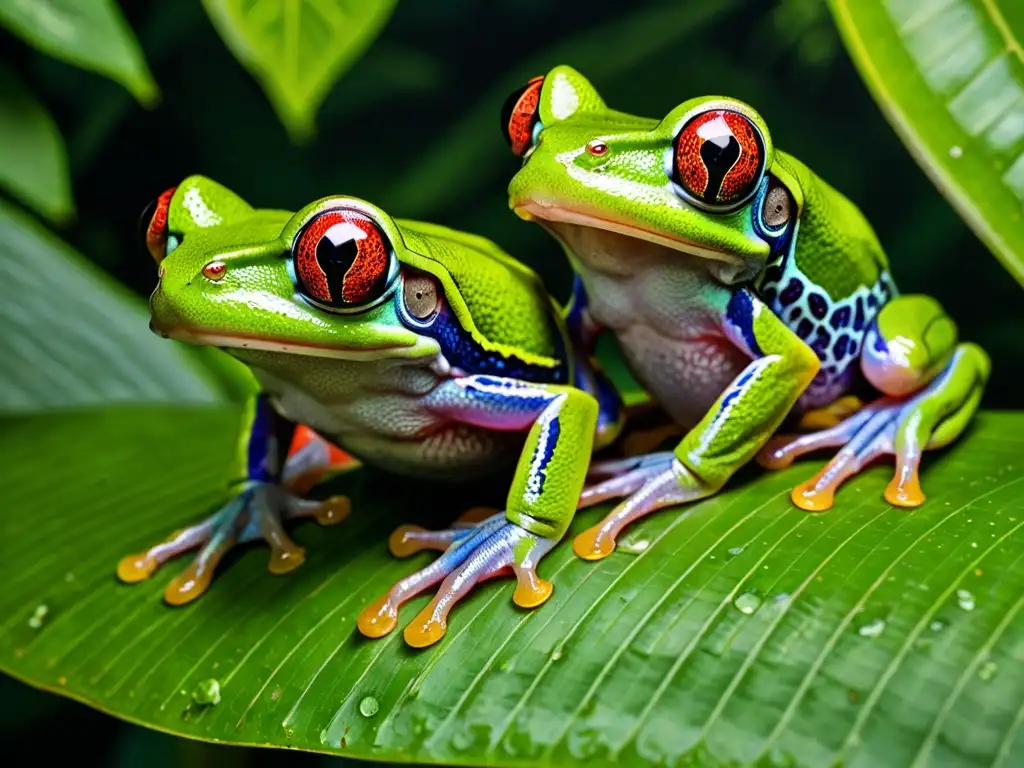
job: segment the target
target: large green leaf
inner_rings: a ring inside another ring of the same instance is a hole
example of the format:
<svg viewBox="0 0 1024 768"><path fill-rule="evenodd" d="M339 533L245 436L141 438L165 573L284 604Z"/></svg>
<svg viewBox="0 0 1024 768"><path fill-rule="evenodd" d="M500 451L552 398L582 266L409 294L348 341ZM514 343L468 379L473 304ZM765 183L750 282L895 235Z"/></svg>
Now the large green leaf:
<svg viewBox="0 0 1024 768"><path fill-rule="evenodd" d="M830 0L830 6L851 56L880 107L915 158L954 207L1019 282L1024 283L1024 5L1017 0Z"/></svg>
<svg viewBox="0 0 1024 768"><path fill-rule="evenodd" d="M0 184L24 202L52 220L59 222L67 220L74 212L66 149L60 132L47 110L37 100L25 84L8 68L0 66L0 92L4 93L0 107Z"/></svg>
<svg viewBox="0 0 1024 768"><path fill-rule="evenodd" d="M160 98L160 91L153 79L134 34L114 0L4 0L0 5L0 23L42 52L61 60L108 77L122 84L145 106L154 106Z"/></svg>
<svg viewBox="0 0 1024 768"><path fill-rule="evenodd" d="M217 351L168 344L149 330L146 303L118 284L12 204L0 202L0 413L22 414L58 409L150 403L208 405L220 402L227 394L242 395L251 384L251 378L225 355Z"/></svg>
<svg viewBox="0 0 1024 768"><path fill-rule="evenodd" d="M357 469L328 490L350 492L356 512L340 527L297 526L292 534L309 552L304 566L284 577L266 573L267 549L251 547L222 567L208 595L181 609L161 602L163 585L184 563L169 566L151 581L129 587L115 580L116 562L218 503L238 422L237 410L151 409L7 420L0 431L4 557L0 559L0 668L14 676L138 723L195 738L405 762L515 765L754 765L760 758L791 766L1019 765L1024 758L1021 722L1024 633L1024 414L984 413L964 440L926 463L927 504L915 513L888 508L879 500L889 468L876 468L843 488L831 513L812 516L791 506L787 490L814 470L809 461L780 474L749 473L721 496L687 509L665 511L636 526L614 556L594 564L580 561L564 540L543 562L541 571L557 585L550 603L528 613L512 606L509 581L488 583L452 613L448 637L423 652L407 649L399 632L379 641L364 640L354 628L355 614L393 580L430 560L426 554L401 562L388 556L384 541L393 524L441 510L450 518L462 508L441 490L422 483L396 484L383 474ZM201 706L192 698L215 679L220 702ZM582 512L572 531L594 522L601 510ZM405 622L427 601L425 595L402 611Z"/></svg>
<svg viewBox="0 0 1024 768"><path fill-rule="evenodd" d="M304 140L314 132L316 112L333 83L372 42L389 18L396 0L203 0L203 4L219 34L236 57L259 81L284 125L295 140Z"/></svg>

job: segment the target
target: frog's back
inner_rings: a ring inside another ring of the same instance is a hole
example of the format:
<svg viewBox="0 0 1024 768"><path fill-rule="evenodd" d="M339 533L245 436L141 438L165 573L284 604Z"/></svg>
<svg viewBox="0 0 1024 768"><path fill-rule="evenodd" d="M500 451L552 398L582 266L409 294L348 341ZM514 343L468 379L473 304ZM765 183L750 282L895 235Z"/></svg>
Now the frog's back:
<svg viewBox="0 0 1024 768"><path fill-rule="evenodd" d="M558 359L564 354L564 338L558 315L558 310L535 272L506 253L493 242L483 237L424 222L397 220L407 247L449 275L467 309L473 329L491 344L547 358ZM459 297L448 296L448 302L454 304Z"/></svg>

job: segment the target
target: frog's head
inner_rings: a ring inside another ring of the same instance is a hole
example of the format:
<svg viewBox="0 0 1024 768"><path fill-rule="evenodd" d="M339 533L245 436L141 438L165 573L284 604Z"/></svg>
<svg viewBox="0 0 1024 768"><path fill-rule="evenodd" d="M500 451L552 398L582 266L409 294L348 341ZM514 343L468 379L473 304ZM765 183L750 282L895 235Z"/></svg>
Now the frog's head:
<svg viewBox="0 0 1024 768"><path fill-rule="evenodd" d="M752 107L730 98L704 97L685 101L658 122L609 109L592 85L570 66L558 66L511 94L502 113L502 127L512 151L524 161L508 187L510 207L523 218L538 220L564 242L576 227L612 232L704 258L728 281L750 278L768 261L774 242L797 214L796 193L780 180L792 181L784 169L775 174L772 141L765 122Z"/></svg>
<svg viewBox="0 0 1024 768"><path fill-rule="evenodd" d="M405 247L401 232L389 216L368 202L348 197L324 198L293 213L278 210L256 209L228 189L202 176L192 176L161 195L143 215L145 244L158 265L159 282L150 299L151 328L161 335L193 343L225 348L242 357L246 349L349 359L431 356L438 351L436 342L411 330L408 314L426 315L432 295L409 298L410 287L418 284L406 275L404 300L398 295Z"/></svg>

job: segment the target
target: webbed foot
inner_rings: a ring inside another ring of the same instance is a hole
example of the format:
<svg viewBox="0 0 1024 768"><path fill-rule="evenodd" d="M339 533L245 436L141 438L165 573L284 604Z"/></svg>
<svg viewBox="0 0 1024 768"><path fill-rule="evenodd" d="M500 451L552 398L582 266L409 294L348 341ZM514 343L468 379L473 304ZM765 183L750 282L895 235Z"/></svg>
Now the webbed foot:
<svg viewBox="0 0 1024 768"><path fill-rule="evenodd" d="M262 539L270 546L271 554L268 569L271 573L280 574L292 571L303 563L306 552L287 536L282 521L298 518L314 518L322 525L331 525L341 522L350 512L349 498L338 496L321 502L303 499L269 483L253 483L215 513L198 524L176 532L164 541L141 553L125 556L118 565L117 573L122 582L133 583L148 579L167 561L187 551L199 548L199 552L185 570L170 581L164 593L164 600L171 605L183 605L196 599L208 589L218 563L229 550L238 545Z"/></svg>
<svg viewBox="0 0 1024 768"><path fill-rule="evenodd" d="M883 455L894 455L896 467L894 476L883 496L892 507L916 508L926 500L918 476L923 451L946 446L962 433L979 405L987 368L987 359L978 347L960 345L950 364L929 384L913 395L902 397L882 397L834 426L811 434L778 436L769 441L756 458L760 464L772 470L789 466L796 458L819 449L841 447L835 457L812 478L794 488L790 497L798 507L811 512L822 512L832 507L836 491L843 482Z"/></svg>
<svg viewBox="0 0 1024 768"><path fill-rule="evenodd" d="M599 524L576 535L573 544L574 553L586 560L602 559L614 551L617 537L624 528L633 522L660 509L706 496L714 490L703 483L681 464L670 450L632 458L594 462L589 470L588 479L598 481L585 487L581 494L579 509L596 504L611 498L628 497L618 505Z"/></svg>
<svg viewBox="0 0 1024 768"><path fill-rule="evenodd" d="M442 582L434 598L404 629L404 639L411 647L426 647L439 641L446 634L449 611L481 581L512 572L517 578L517 587L513 596L514 603L525 608L533 608L545 602L552 593L553 586L536 574L536 565L556 542L531 533L509 521L500 512L475 525L458 524L445 531L428 532L403 526L391 536L392 551L402 556L426 549L444 549L443 554L428 566L396 583L391 589L364 609L357 620L359 630L365 637L378 638L390 633L397 625L400 606L438 582Z"/></svg>

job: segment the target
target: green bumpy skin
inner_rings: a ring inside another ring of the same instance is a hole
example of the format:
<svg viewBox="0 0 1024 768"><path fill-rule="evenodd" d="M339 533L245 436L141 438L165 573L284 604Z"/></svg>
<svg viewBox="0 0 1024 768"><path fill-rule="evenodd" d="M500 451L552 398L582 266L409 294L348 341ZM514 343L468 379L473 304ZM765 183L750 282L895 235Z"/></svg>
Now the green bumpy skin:
<svg viewBox="0 0 1024 768"><path fill-rule="evenodd" d="M400 475L460 482L514 468L506 510L485 517L468 513L449 530L432 532L405 525L391 537L391 551L402 556L427 548L444 551L433 564L402 580L359 616L361 632L378 638L395 628L400 604L445 578L432 604L404 630L407 642L417 647L437 642L445 633L448 610L479 581L510 569L517 575L516 603L530 608L545 602L553 587L535 574L538 561L563 536L573 517L592 449L613 440L621 421L613 390L592 361L571 344L564 311L544 290L537 275L486 239L428 223L395 219L366 201L340 195L316 201L296 212L254 208L236 194L204 176L191 176L159 198L149 219L145 244L158 265L159 283L150 300L152 330L168 338L222 348L249 366L260 386L239 445L239 475L230 500L215 514L142 553L124 558L117 572L127 583L147 578L166 560L198 546L199 554L165 591L166 602L182 605L205 592L221 557L237 544L262 539L272 546L271 571L281 574L300 565L305 553L285 534L284 521L311 516L325 524L338 522L350 511L347 498L309 501L301 496L349 456Z"/></svg>
<svg viewBox="0 0 1024 768"><path fill-rule="evenodd" d="M917 474L923 450L946 445L963 431L978 405L991 369L987 355L976 344L958 342L955 325L933 298L899 294L881 244L859 208L793 156L776 148L764 119L748 104L721 96L691 98L657 121L609 109L592 85L573 68L559 65L509 96L502 119L507 142L524 163L507 188L510 207L524 220L537 221L558 240L578 276L572 304L579 308L570 329L575 344L590 343L602 332L614 332L634 376L679 425L684 435L674 451L592 464L580 508L611 498L625 498L599 525L577 536L575 552L588 560L608 556L624 526L658 509L714 494L752 457L767 467L780 467L815 449L843 447L814 478L792 490L793 503L812 512L830 508L837 486L881 454L894 454L897 471L884 496L893 505L912 508L924 502ZM788 424L791 433L771 437Z"/></svg>

